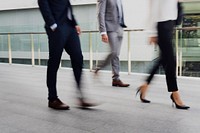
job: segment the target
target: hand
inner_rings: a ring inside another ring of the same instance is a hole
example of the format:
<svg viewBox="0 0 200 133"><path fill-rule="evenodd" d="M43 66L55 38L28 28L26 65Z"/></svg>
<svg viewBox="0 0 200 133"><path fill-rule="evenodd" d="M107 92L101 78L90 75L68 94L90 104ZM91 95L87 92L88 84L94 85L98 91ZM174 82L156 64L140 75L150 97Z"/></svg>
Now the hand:
<svg viewBox="0 0 200 133"><path fill-rule="evenodd" d="M80 26L75 26L76 30L79 36L81 34L81 30Z"/></svg>
<svg viewBox="0 0 200 133"><path fill-rule="evenodd" d="M108 38L107 34L100 35L102 36L102 41L106 43L108 43Z"/></svg>
<svg viewBox="0 0 200 133"><path fill-rule="evenodd" d="M156 37L150 37L149 42L151 44L157 44L158 42L158 38Z"/></svg>

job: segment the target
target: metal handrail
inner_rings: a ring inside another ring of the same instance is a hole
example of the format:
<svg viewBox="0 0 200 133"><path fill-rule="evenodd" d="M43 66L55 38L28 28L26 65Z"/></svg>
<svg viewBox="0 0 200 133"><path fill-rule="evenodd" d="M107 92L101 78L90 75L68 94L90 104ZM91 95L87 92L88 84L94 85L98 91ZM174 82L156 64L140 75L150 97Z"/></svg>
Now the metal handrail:
<svg viewBox="0 0 200 133"><path fill-rule="evenodd" d="M9 35L7 34L13 35L26 34L46 34L46 32L0 32L0 35ZM100 31L97 30L82 30L82 33L96 33ZM124 31L128 32L137 31L144 31L144 29L125 29Z"/></svg>
<svg viewBox="0 0 200 133"><path fill-rule="evenodd" d="M11 34L9 35L14 35L17 34L15 35L20 34L46 34L46 32L0 32L0 35L6 35ZM185 27L179 28L181 27L177 27L173 29L178 30L200 30L200 27ZM124 31L128 32L137 31L144 31L144 29L125 29ZM81 32L86 33L95 33L100 31L97 30L84 30Z"/></svg>
<svg viewBox="0 0 200 133"><path fill-rule="evenodd" d="M175 30L200 30L200 27L183 27L179 28L181 27L176 27Z"/></svg>

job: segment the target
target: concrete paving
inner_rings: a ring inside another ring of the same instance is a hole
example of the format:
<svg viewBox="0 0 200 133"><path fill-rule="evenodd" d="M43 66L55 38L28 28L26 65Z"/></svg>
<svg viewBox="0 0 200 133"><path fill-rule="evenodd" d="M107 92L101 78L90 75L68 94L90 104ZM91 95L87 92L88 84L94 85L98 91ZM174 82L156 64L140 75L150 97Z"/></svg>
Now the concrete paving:
<svg viewBox="0 0 200 133"><path fill-rule="evenodd" d="M90 100L94 101L100 104L100 105L88 110L77 108L76 103L75 92L76 92L73 75L71 69L63 68L59 68L58 79L58 94L60 99L70 105L71 109L66 111L57 111L47 107L47 88L45 83L46 81L46 67L34 67L26 65L16 65L0 64L0 133L200 133L200 78L196 78L178 77L178 83L181 96L186 105L188 105L192 108L188 110L179 110L172 107L172 103L170 99L170 93L167 92L165 77L157 75L150 86L147 98L151 100L151 104L145 104L140 102L139 97L135 97L136 88L141 84L146 75L144 74L134 74L121 73L121 78L123 81L131 84L131 86L127 88L111 87L111 72L100 72L96 78L93 73L86 70L84 70L83 83L85 92Z"/></svg>

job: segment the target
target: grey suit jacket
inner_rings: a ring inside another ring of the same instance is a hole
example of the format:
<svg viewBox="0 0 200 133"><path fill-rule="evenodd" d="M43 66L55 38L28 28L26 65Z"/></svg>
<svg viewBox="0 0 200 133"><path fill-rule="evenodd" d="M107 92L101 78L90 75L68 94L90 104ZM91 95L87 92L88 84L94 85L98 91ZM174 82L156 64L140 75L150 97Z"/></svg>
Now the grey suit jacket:
<svg viewBox="0 0 200 133"><path fill-rule="evenodd" d="M117 5L117 1L115 0L98 0L98 17L99 27L99 31L101 32L116 31L120 25L119 23L118 12ZM122 27L127 27L124 25L122 25Z"/></svg>

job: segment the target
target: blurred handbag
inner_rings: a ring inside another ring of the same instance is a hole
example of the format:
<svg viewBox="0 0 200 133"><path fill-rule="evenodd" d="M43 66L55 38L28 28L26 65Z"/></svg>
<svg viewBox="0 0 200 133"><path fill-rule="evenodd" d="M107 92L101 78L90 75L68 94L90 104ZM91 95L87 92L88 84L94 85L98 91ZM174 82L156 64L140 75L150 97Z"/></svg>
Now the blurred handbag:
<svg viewBox="0 0 200 133"><path fill-rule="evenodd" d="M181 2L178 2L177 6L178 8L178 12L177 19L175 21L176 26L177 25L181 25L183 18L184 13L183 12L183 7Z"/></svg>

